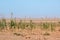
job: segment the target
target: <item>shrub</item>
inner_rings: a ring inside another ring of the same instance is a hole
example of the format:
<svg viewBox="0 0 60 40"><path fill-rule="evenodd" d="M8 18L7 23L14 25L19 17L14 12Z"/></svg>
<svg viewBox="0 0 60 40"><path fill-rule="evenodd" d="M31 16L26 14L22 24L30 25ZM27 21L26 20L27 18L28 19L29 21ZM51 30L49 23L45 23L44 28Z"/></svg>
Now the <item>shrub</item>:
<svg viewBox="0 0 60 40"><path fill-rule="evenodd" d="M18 29L21 28L21 29L25 29L25 23L24 21L23 23L21 19L18 25Z"/></svg>
<svg viewBox="0 0 60 40"><path fill-rule="evenodd" d="M30 29L33 30L31 29L35 28L34 23L33 24L32 20L30 20Z"/></svg>
<svg viewBox="0 0 60 40"><path fill-rule="evenodd" d="M55 24L53 23L51 23L51 31L54 31L55 29L54 30Z"/></svg>
<svg viewBox="0 0 60 40"><path fill-rule="evenodd" d="M4 27L5 29L7 25L6 24L6 20L3 18L4 19L0 20L0 30L4 29Z"/></svg>
<svg viewBox="0 0 60 40"><path fill-rule="evenodd" d="M12 19L10 22L10 29L14 28L15 30L16 26L15 28L16 24Z"/></svg>
<svg viewBox="0 0 60 40"><path fill-rule="evenodd" d="M18 24L18 29L21 28L22 20L20 20L20 22Z"/></svg>
<svg viewBox="0 0 60 40"><path fill-rule="evenodd" d="M43 23L42 25L43 29L46 29L46 31L49 27L49 23Z"/></svg>
<svg viewBox="0 0 60 40"><path fill-rule="evenodd" d="M0 31L2 28L2 23L0 19Z"/></svg>
<svg viewBox="0 0 60 40"><path fill-rule="evenodd" d="M22 23L21 26L22 29L25 29L25 23Z"/></svg>

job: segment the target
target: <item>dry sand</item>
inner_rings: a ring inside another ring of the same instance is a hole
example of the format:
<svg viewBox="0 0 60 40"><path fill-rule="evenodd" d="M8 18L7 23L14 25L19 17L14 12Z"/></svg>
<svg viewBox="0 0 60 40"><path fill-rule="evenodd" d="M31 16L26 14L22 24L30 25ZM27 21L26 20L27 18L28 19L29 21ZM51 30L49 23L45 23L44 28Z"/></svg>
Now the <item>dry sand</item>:
<svg viewBox="0 0 60 40"><path fill-rule="evenodd" d="M44 31L42 31L39 29L35 29L32 31L26 30L14 32L7 31L5 32L0 32L0 40L60 40L60 31L56 31L52 32L48 31L48 33L51 35L43 35L44 33ZM13 33L16 33L20 35L16 35Z"/></svg>

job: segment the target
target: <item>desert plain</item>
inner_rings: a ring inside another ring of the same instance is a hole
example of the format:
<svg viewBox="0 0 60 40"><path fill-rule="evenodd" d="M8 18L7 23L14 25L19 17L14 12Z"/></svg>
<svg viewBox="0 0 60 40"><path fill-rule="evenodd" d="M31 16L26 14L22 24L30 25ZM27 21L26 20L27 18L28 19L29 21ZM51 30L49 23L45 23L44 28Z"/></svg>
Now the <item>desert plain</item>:
<svg viewBox="0 0 60 40"><path fill-rule="evenodd" d="M6 21L6 26L4 26L4 28L1 29L1 27L0 27L0 40L60 40L60 19L57 18L57 19L54 18L54 19L13 19L14 23L16 22L16 24L15 25L12 25L12 22L11 25L9 25L9 22L11 22L11 20L10 19L7 19L3 23ZM0 21L2 21L2 19L0 19ZM22 26L19 23L21 23L22 24ZM25 24L23 25L23 23ZM11 26L11 29L10 26ZM34 24L32 25L32 24ZM1 23L1 22L0 23ZM19 24L19 25L18 25ZM23 27L24 26L24 27Z"/></svg>

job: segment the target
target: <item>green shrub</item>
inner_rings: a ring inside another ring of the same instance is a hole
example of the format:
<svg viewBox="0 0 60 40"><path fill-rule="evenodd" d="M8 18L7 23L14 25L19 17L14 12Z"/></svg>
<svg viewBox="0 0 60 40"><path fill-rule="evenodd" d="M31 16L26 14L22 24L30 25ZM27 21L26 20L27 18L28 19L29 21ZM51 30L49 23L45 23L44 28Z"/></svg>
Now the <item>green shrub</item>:
<svg viewBox="0 0 60 40"><path fill-rule="evenodd" d="M31 29L35 28L34 23L33 24L32 20L30 20L30 29L33 30Z"/></svg>
<svg viewBox="0 0 60 40"><path fill-rule="evenodd" d="M53 23L51 23L51 31L54 31L55 29L54 30L55 24Z"/></svg>
<svg viewBox="0 0 60 40"><path fill-rule="evenodd" d="M25 25L26 25L24 21L23 23L21 19L18 25L18 29L21 28L21 29L25 29Z"/></svg>
<svg viewBox="0 0 60 40"><path fill-rule="evenodd" d="M10 29L14 28L15 30L16 26L15 28L16 24L12 19L10 22Z"/></svg>
<svg viewBox="0 0 60 40"><path fill-rule="evenodd" d="M18 24L18 29L22 28L21 27L22 21L21 19L20 22Z"/></svg>
<svg viewBox="0 0 60 40"><path fill-rule="evenodd" d="M43 23L42 25L43 29L48 29L49 27L49 23Z"/></svg>
<svg viewBox="0 0 60 40"><path fill-rule="evenodd" d="M7 24L6 26L6 21L7 20L4 19L0 20L0 30L4 29L5 27L6 29Z"/></svg>
<svg viewBox="0 0 60 40"><path fill-rule="evenodd" d="M2 28L2 23L0 19L0 31Z"/></svg>
<svg viewBox="0 0 60 40"><path fill-rule="evenodd" d="M4 19L2 19L2 25L5 29L7 25L6 24L6 20Z"/></svg>

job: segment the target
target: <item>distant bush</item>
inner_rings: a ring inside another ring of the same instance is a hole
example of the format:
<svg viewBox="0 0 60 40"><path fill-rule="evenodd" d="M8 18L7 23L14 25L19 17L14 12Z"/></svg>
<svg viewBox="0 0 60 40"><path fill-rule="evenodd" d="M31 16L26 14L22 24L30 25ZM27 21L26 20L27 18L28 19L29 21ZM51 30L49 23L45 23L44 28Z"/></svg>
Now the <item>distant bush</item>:
<svg viewBox="0 0 60 40"><path fill-rule="evenodd" d="M53 23L51 23L51 31L52 31L56 30L53 28L55 28L55 24Z"/></svg>
<svg viewBox="0 0 60 40"><path fill-rule="evenodd" d="M18 24L18 29L21 28L21 29L25 29L25 25L26 25L24 21L23 23L21 19L20 22Z"/></svg>
<svg viewBox="0 0 60 40"><path fill-rule="evenodd" d="M16 23L12 20L10 20L10 29L14 28L15 30L16 27Z"/></svg>
<svg viewBox="0 0 60 40"><path fill-rule="evenodd" d="M32 20L30 20L30 29L33 30L31 29L35 28L34 23L33 24Z"/></svg>
<svg viewBox="0 0 60 40"><path fill-rule="evenodd" d="M47 30L49 27L49 23L43 23L42 26L42 28Z"/></svg>

